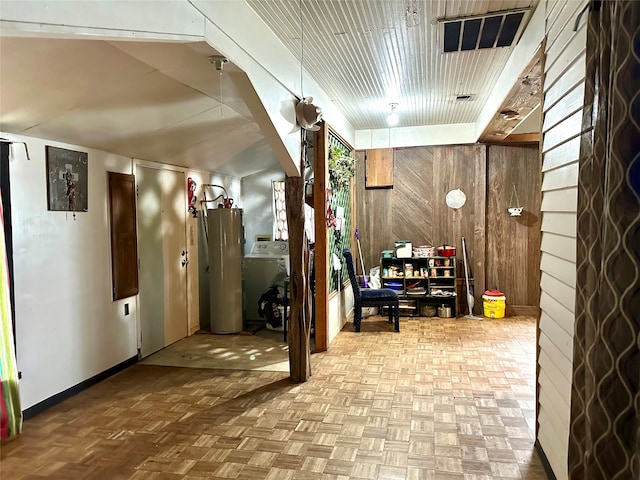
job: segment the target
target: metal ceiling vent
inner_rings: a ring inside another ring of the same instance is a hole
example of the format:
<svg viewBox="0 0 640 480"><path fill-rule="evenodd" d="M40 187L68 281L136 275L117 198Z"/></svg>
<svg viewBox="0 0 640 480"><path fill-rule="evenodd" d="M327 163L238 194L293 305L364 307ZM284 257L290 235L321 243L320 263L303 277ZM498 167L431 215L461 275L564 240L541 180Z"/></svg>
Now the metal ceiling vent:
<svg viewBox="0 0 640 480"><path fill-rule="evenodd" d="M509 47L517 42L526 24L525 20L530 12L529 8L499 12L494 12L485 15L452 19L440 19L441 45L444 53L504 47Z"/></svg>

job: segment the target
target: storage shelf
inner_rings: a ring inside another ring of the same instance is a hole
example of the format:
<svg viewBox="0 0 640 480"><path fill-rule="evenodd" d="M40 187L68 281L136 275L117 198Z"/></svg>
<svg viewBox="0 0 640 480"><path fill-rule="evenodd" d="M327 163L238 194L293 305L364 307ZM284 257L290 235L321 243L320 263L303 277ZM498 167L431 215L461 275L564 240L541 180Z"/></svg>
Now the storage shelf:
<svg viewBox="0 0 640 480"><path fill-rule="evenodd" d="M437 257L381 258L381 279L383 288L390 288L388 284L392 282L404 288L396 291L401 301L400 309L403 315L418 316L427 316L422 313L444 305L452 308L453 317L457 317L457 307L458 297L455 293L457 257ZM435 295L429 294L433 289L448 292L452 291L454 295ZM425 289L425 293L408 293L408 287ZM389 269L396 272L396 275L389 275ZM450 272L449 277L442 274L446 271ZM446 261L450 265L443 265ZM404 275L407 271L411 275ZM435 276L430 274L438 272ZM387 275L383 275L386 270Z"/></svg>

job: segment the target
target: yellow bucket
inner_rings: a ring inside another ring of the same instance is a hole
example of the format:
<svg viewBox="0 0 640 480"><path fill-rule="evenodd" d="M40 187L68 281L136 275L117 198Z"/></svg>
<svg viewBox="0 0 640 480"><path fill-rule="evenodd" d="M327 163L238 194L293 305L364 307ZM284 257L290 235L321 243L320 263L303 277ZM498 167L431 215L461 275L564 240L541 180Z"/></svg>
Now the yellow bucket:
<svg viewBox="0 0 640 480"><path fill-rule="evenodd" d="M502 318L505 316L506 300L506 296L496 296L482 295L483 301L484 316L491 318Z"/></svg>

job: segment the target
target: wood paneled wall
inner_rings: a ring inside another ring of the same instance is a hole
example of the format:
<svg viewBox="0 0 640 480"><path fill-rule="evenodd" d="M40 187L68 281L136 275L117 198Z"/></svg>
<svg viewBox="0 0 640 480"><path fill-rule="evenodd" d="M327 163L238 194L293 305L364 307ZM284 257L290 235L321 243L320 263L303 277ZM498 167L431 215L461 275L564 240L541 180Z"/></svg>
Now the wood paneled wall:
<svg viewBox="0 0 640 480"><path fill-rule="evenodd" d="M539 170L538 149L526 147L488 147L483 145L395 148L394 185L392 189L364 189L364 152L357 152L354 225L359 228L365 266L367 270L379 264L381 250L392 249L396 240L408 240L415 246L428 244L436 246L448 244L458 247L458 276L463 277L461 236L465 237L470 265L470 275L474 278L476 311L480 312L482 301L481 296L486 288L504 288L508 304L537 306L539 286L539 213ZM512 222L506 210L509 198L503 201L503 196L510 193L515 181L519 197L531 207L521 221ZM462 209L454 210L446 206L445 198L449 190L460 188L468 198ZM518 262L512 263L500 253L499 259L494 253L508 250L518 257ZM502 185L498 192L492 192L501 181L509 184ZM518 230L517 236L511 235L514 228ZM492 165L492 157L496 157L496 164ZM511 288L518 283L517 291Z"/></svg>
<svg viewBox="0 0 640 480"><path fill-rule="evenodd" d="M498 289L506 294L508 305L539 305L540 280L539 272L540 238L540 167L538 147L488 146L487 186L486 257L486 287ZM510 203L514 184L521 205L524 209L521 217L511 217L507 211L508 207L517 205Z"/></svg>

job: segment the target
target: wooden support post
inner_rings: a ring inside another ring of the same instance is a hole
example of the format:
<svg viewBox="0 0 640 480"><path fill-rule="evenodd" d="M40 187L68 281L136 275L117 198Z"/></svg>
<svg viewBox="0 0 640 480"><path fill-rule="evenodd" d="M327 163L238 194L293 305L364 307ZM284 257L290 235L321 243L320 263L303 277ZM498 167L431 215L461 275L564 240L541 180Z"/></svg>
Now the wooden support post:
<svg viewBox="0 0 640 480"><path fill-rule="evenodd" d="M304 209L305 199L304 176L304 159L300 158L300 176L287 176L285 180L286 207L289 237L290 273L290 297L289 334L288 338L289 352L290 376L293 381L298 383L307 381L311 375L310 351L311 295L309 285L309 254L304 225L305 220Z"/></svg>

